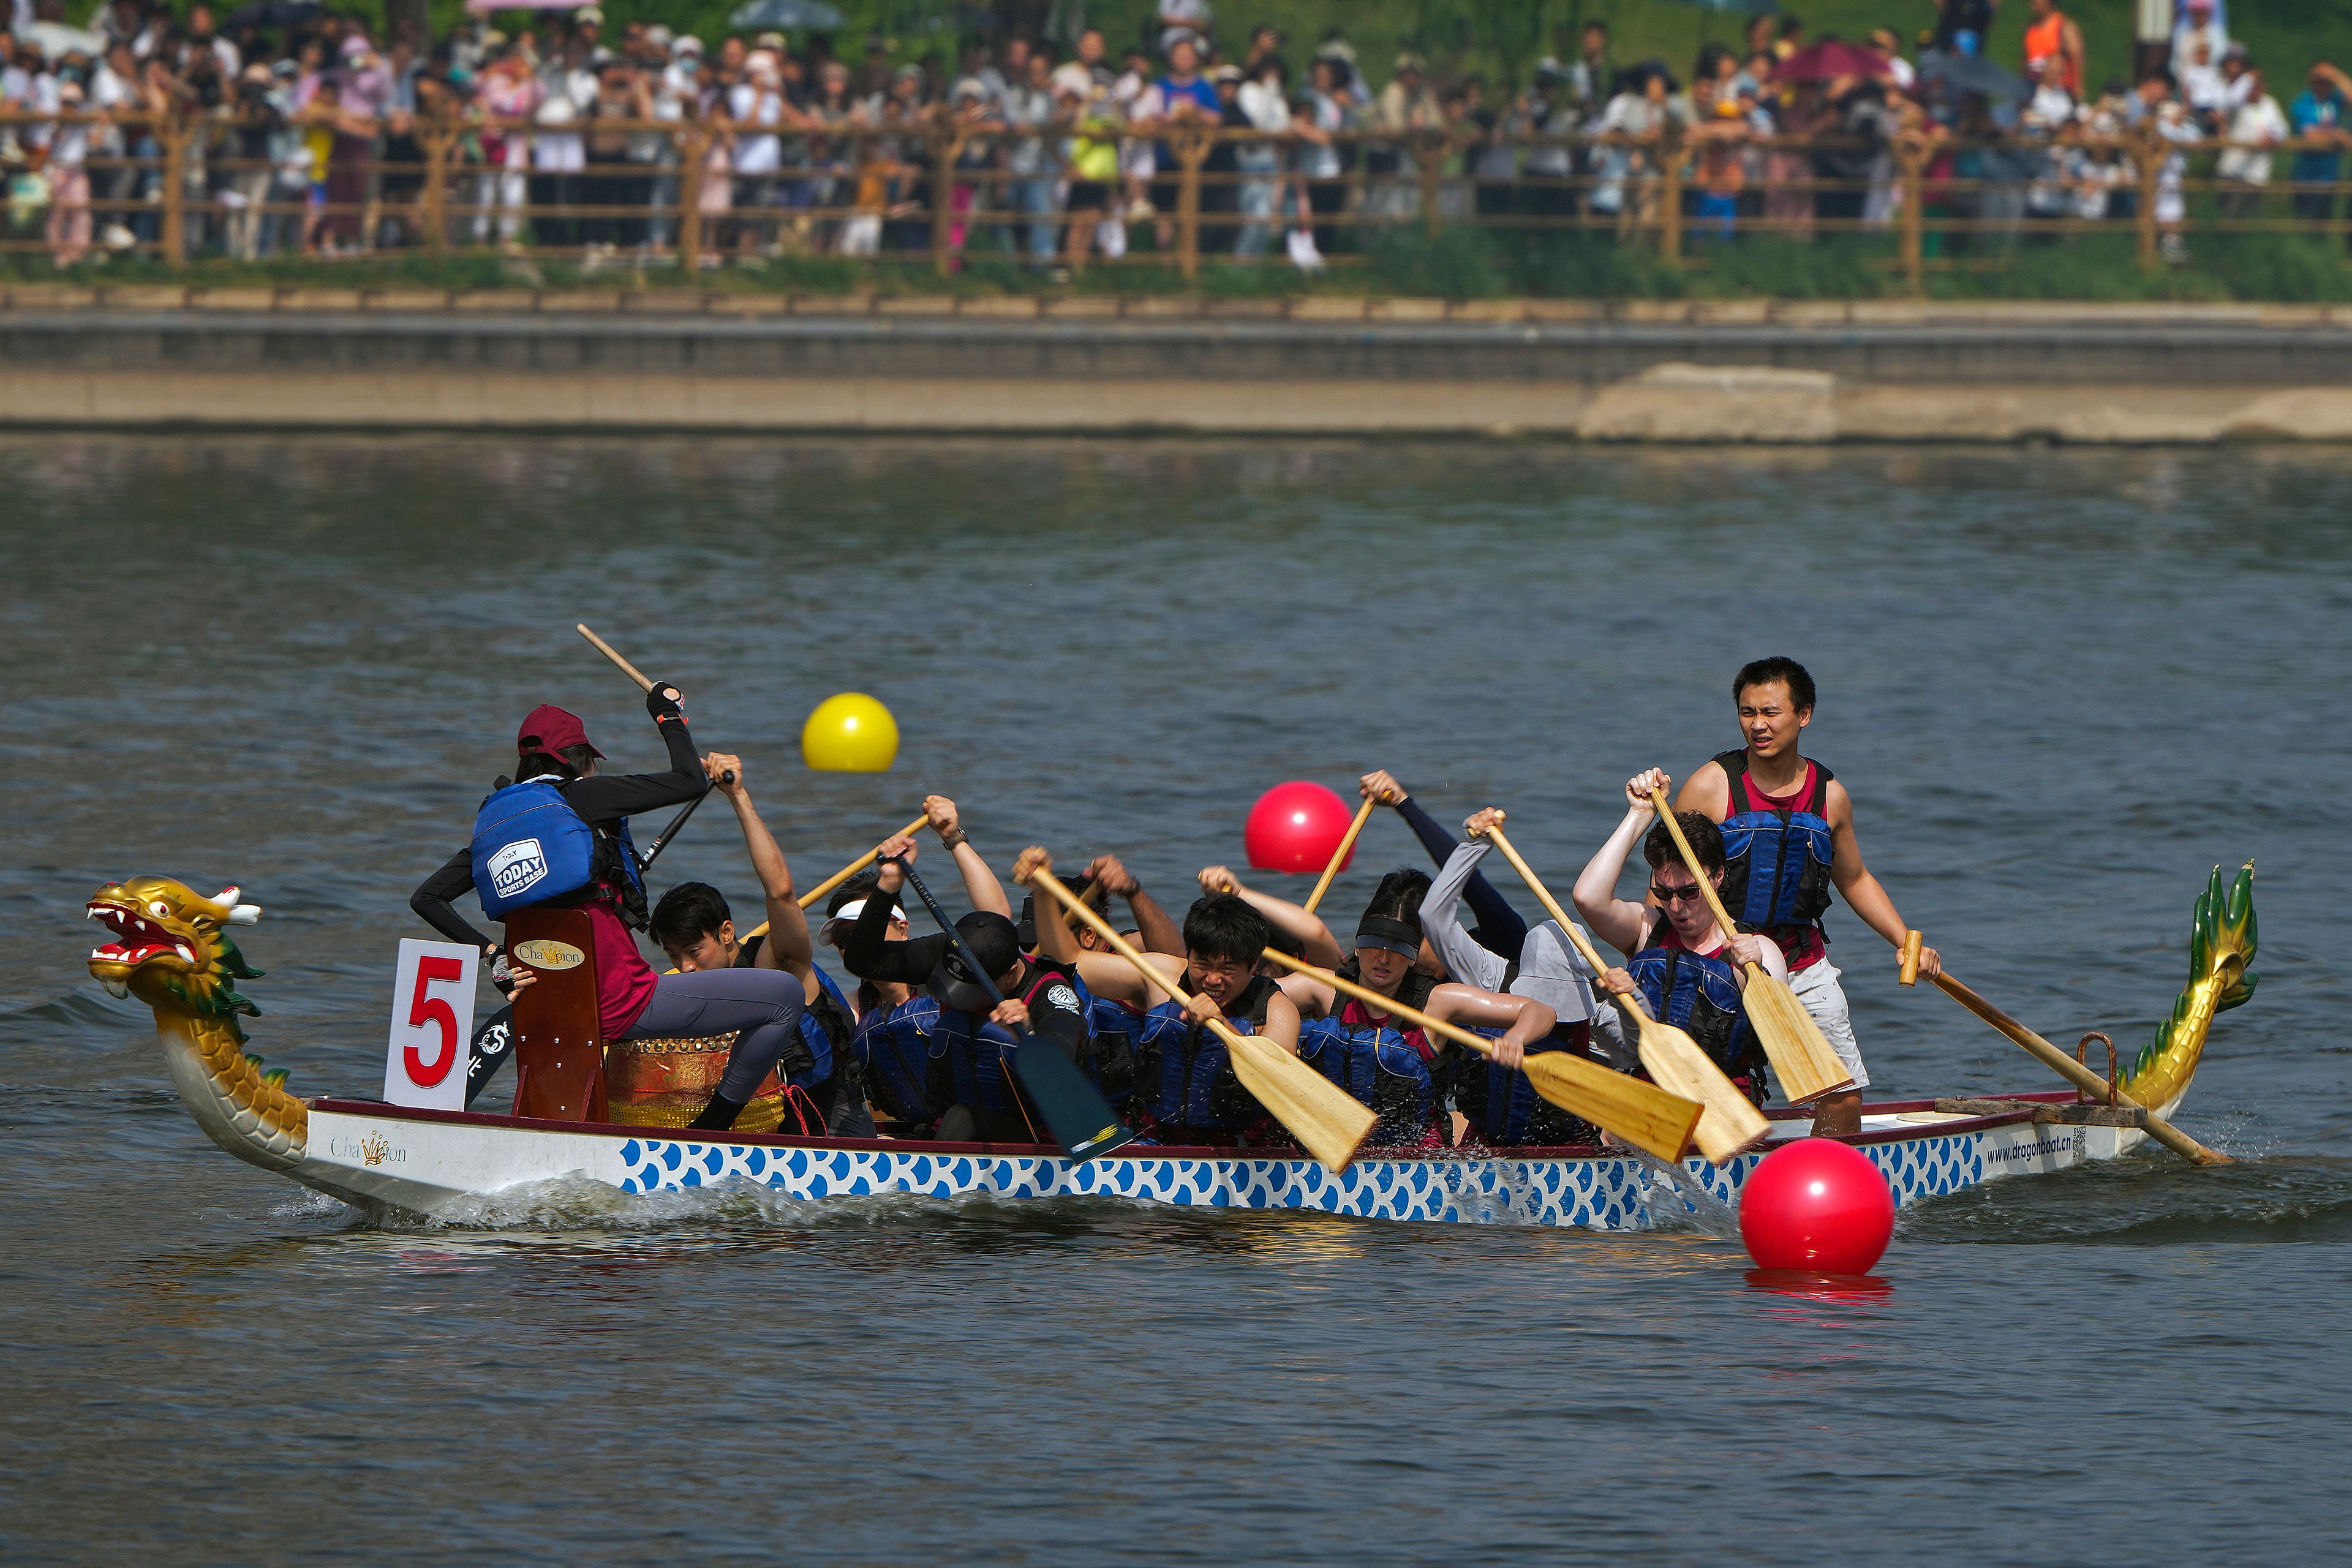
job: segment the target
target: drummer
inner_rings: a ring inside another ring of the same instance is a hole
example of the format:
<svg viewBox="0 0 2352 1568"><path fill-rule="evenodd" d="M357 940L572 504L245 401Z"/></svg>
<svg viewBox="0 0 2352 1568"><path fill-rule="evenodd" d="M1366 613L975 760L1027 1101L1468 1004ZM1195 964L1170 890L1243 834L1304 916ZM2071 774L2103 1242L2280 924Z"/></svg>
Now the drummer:
<svg viewBox="0 0 2352 1568"><path fill-rule="evenodd" d="M737 1035L719 1088L693 1124L697 1129L727 1130L793 1040L804 1005L800 983L789 974L763 969L728 969L660 976L644 961L633 932L646 921L645 894L626 818L698 798L718 771L696 754L677 689L656 681L646 693L646 705L668 752L669 770L653 774L599 776L602 757L576 715L549 704L533 709L518 730L515 783L501 780L477 816L475 837L416 889L411 907L446 938L480 948L494 965L503 963L503 950L457 913L452 900L471 889L501 919L508 910L541 905L578 909L588 917L597 979L600 1029L605 1040Z"/></svg>

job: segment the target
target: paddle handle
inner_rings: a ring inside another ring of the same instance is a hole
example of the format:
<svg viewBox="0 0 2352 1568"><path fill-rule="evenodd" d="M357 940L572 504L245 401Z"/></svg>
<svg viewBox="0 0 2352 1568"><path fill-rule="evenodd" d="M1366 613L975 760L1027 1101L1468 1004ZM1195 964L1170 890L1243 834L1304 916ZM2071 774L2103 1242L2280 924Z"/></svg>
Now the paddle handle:
<svg viewBox="0 0 2352 1568"><path fill-rule="evenodd" d="M1931 976L1935 984L1965 1007L2079 1089L2111 1104L2141 1109L2146 1114L2147 1133L2154 1140L2193 1164L2231 1163L2230 1158L2200 1143L2162 1118L2157 1111L2126 1093L1948 974Z"/></svg>
<svg viewBox="0 0 2352 1568"><path fill-rule="evenodd" d="M1923 933L1916 930L1907 930L1900 950L1900 965L1897 983L1904 987L1915 986L1918 975L1923 942Z"/></svg>
<svg viewBox="0 0 2352 1568"><path fill-rule="evenodd" d="M1498 826L1487 828L1486 837L1494 844L1554 920L1559 924L1580 956L1598 978L1610 969L1573 921L1569 918ZM1647 1018L1647 1008L1638 992L1619 998L1638 1014Z"/></svg>
<svg viewBox="0 0 2352 1568"><path fill-rule="evenodd" d="M1263 950L1263 957L1328 984L1340 992L1482 1055L1493 1055L1494 1044L1476 1035L1313 964L1268 947Z"/></svg>
<svg viewBox="0 0 2352 1568"><path fill-rule="evenodd" d="M1119 956L1127 961L1149 984L1167 993L1181 1004L1191 1000L1181 983L1161 973L1081 898L1048 871L1040 869L1030 873L1031 885L1042 888L1055 900L1096 931ZM1209 1020L1210 1026L1230 1048L1239 1046L1239 1037L1222 1018Z"/></svg>
<svg viewBox="0 0 2352 1568"><path fill-rule="evenodd" d="M879 857L881 847L877 845L798 899L798 902L803 909L808 909L852 877L874 863ZM928 819L928 813L919 816L892 837L911 835L924 826Z"/></svg>
<svg viewBox="0 0 2352 1568"><path fill-rule="evenodd" d="M1737 933L1737 927L1720 900L1711 879L1702 867L1662 789L1650 791L1652 800L1661 821L1665 825L1687 869L1695 880L1726 942ZM1744 966L1752 973L1761 973L1761 965L1752 963Z"/></svg>
<svg viewBox="0 0 2352 1568"><path fill-rule="evenodd" d="M1348 859L1354 845L1376 804L1370 796L1367 795L1303 907L1310 914L1317 909L1340 868Z"/></svg>
<svg viewBox="0 0 2352 1568"><path fill-rule="evenodd" d="M575 623L575 629L615 666L635 682L641 690L651 691L654 682L643 674L630 662L584 624Z"/></svg>

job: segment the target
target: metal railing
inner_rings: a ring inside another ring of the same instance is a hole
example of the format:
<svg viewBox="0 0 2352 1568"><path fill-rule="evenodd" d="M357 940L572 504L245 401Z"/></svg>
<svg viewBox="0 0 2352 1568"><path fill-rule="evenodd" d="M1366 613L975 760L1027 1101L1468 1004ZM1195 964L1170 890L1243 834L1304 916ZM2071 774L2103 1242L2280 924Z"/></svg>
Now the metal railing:
<svg viewBox="0 0 2352 1568"><path fill-rule="evenodd" d="M274 156L252 156L261 125L215 116L49 116L0 111L0 155L11 175L0 254L47 254L64 264L101 251L136 253L176 268L199 256L475 254L664 259L695 271L735 255L831 254L924 263L944 277L990 249L1034 261L1063 259L1069 223L1067 174L1010 169L998 153L1022 138L997 131L980 138L940 120L901 129L803 128L600 119L561 127L478 118L404 121L368 138L279 121ZM2326 181L2229 178L2213 167L2233 150L2215 141L2182 145L2155 137L1969 140L1905 133L1885 142L1831 137L1690 137L1673 126L1649 138L1506 138L1433 132L1334 133L1328 141L1180 123L1157 130L1158 171L1093 192L1130 240L1120 263L1171 266L1190 283L1206 263L1283 260L1282 236L1304 228L1330 262L1360 261L1369 237L1416 226L1429 236L1457 226L1510 234L1609 234L1675 268L1709 265L1720 247L1748 236L1876 236L1915 294L1930 270L1999 264L2018 237L2131 233L2142 265L2161 264L2167 234L2293 232L2347 236L2342 142L2300 138L2253 149L2274 177L2301 153L2329 155L2337 175ZM1151 215L1128 221L1129 195L1149 192ZM57 155L73 134L88 139L77 163ZM285 138L325 136L297 157ZM1870 173L1823 174L1827 158Z"/></svg>

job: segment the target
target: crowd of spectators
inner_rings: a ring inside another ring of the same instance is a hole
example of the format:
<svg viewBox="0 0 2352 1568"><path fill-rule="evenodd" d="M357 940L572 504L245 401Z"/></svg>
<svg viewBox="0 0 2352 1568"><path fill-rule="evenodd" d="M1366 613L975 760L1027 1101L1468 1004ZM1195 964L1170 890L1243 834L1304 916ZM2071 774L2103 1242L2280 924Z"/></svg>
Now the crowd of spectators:
<svg viewBox="0 0 2352 1568"><path fill-rule="evenodd" d="M1755 16L1740 47L1707 45L1683 82L1661 61L1618 62L1605 22L1586 24L1572 59L1542 58L1513 90L1400 53L1377 89L1341 29L1302 50L1270 26L1223 41L1206 0L1165 0L1150 31L1118 56L1090 28L1055 48L1018 36L899 62L875 38L852 60L823 36L755 32L705 40L640 21L610 29L597 8L475 16L430 47L298 0L270 0L220 17L201 0L179 14L151 0L104 0L85 31L63 25L53 0L9 0L16 16L0 37L0 147L16 227L38 223L58 266L157 243L166 170L179 171L187 254L331 255L439 240L460 245L560 247L598 260L673 253L688 224L706 266L794 251L929 251L940 221L950 258L985 247L1057 272L1171 241L1181 157L1200 156L1201 246L1251 259L1277 249L1312 268L1358 225L1479 217L1648 229L1673 200L1696 241L1725 244L1747 228L1804 236L1890 224L1916 178L1921 198L2002 244L2039 218L2127 218L2149 193L2168 254L2180 254L2187 150L2215 142L2223 216L2253 216L2273 177L2273 146L2293 137L2293 211L2313 221L2335 216L2341 146L2352 142L2352 79L2321 61L2284 111L2258 64L2228 38L2212 0L2182 0L2168 63L2091 89L2082 28L2051 0L2033 0L2019 70L1987 57L1983 36L1998 0L1940 0L1936 26L1906 41L1885 27L1859 41L1808 37L1795 16ZM441 177L430 212L424 199L428 162Z"/></svg>

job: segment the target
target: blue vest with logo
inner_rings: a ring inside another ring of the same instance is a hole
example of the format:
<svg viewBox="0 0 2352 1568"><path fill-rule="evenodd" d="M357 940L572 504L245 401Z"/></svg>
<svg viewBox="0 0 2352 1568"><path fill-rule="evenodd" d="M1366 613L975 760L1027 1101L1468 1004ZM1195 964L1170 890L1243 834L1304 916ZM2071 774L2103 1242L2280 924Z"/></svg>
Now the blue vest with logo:
<svg viewBox="0 0 2352 1568"><path fill-rule="evenodd" d="M1727 774L1730 809L1721 826L1727 869L1721 888L1722 902L1736 921L1751 930L1776 934L1784 930L1816 926L1830 905L1834 838L1826 817L1828 785L1833 776L1828 767L1811 762L1812 786L1788 809L1770 806L1754 794L1747 772L1747 752L1743 750L1723 752L1714 759Z"/></svg>
<svg viewBox="0 0 2352 1568"><path fill-rule="evenodd" d="M643 907L643 882L625 818L612 825L609 842L579 814L563 794L561 782L544 777L495 790L478 807L469 850L475 886L486 916L498 921L512 910L600 889L619 899L626 909Z"/></svg>
<svg viewBox="0 0 2352 1568"><path fill-rule="evenodd" d="M1029 1119L1019 1100L1009 1054L1017 1047L1013 1036L982 1015L971 1015L953 1008L941 1008L934 1037L941 1051L951 1103L972 1105L996 1113ZM1076 993L1079 1013L1091 1016L1092 996L1076 974L1033 958L1029 982L1015 999L1034 1006L1038 994L1052 984L1066 984ZM1080 1048L1079 1060L1087 1064L1094 1055L1090 1046Z"/></svg>
<svg viewBox="0 0 2352 1568"><path fill-rule="evenodd" d="M1181 1142L1186 1132L1235 1133L1259 1121L1266 1113L1234 1074L1228 1047L1214 1031L1192 1022L1175 1001L1167 999L1144 1015L1137 1052L1135 1110L1152 1122L1157 1142ZM1261 974L1254 976L1224 1019L1236 1034L1252 1035L1262 1032L1276 984Z"/></svg>

